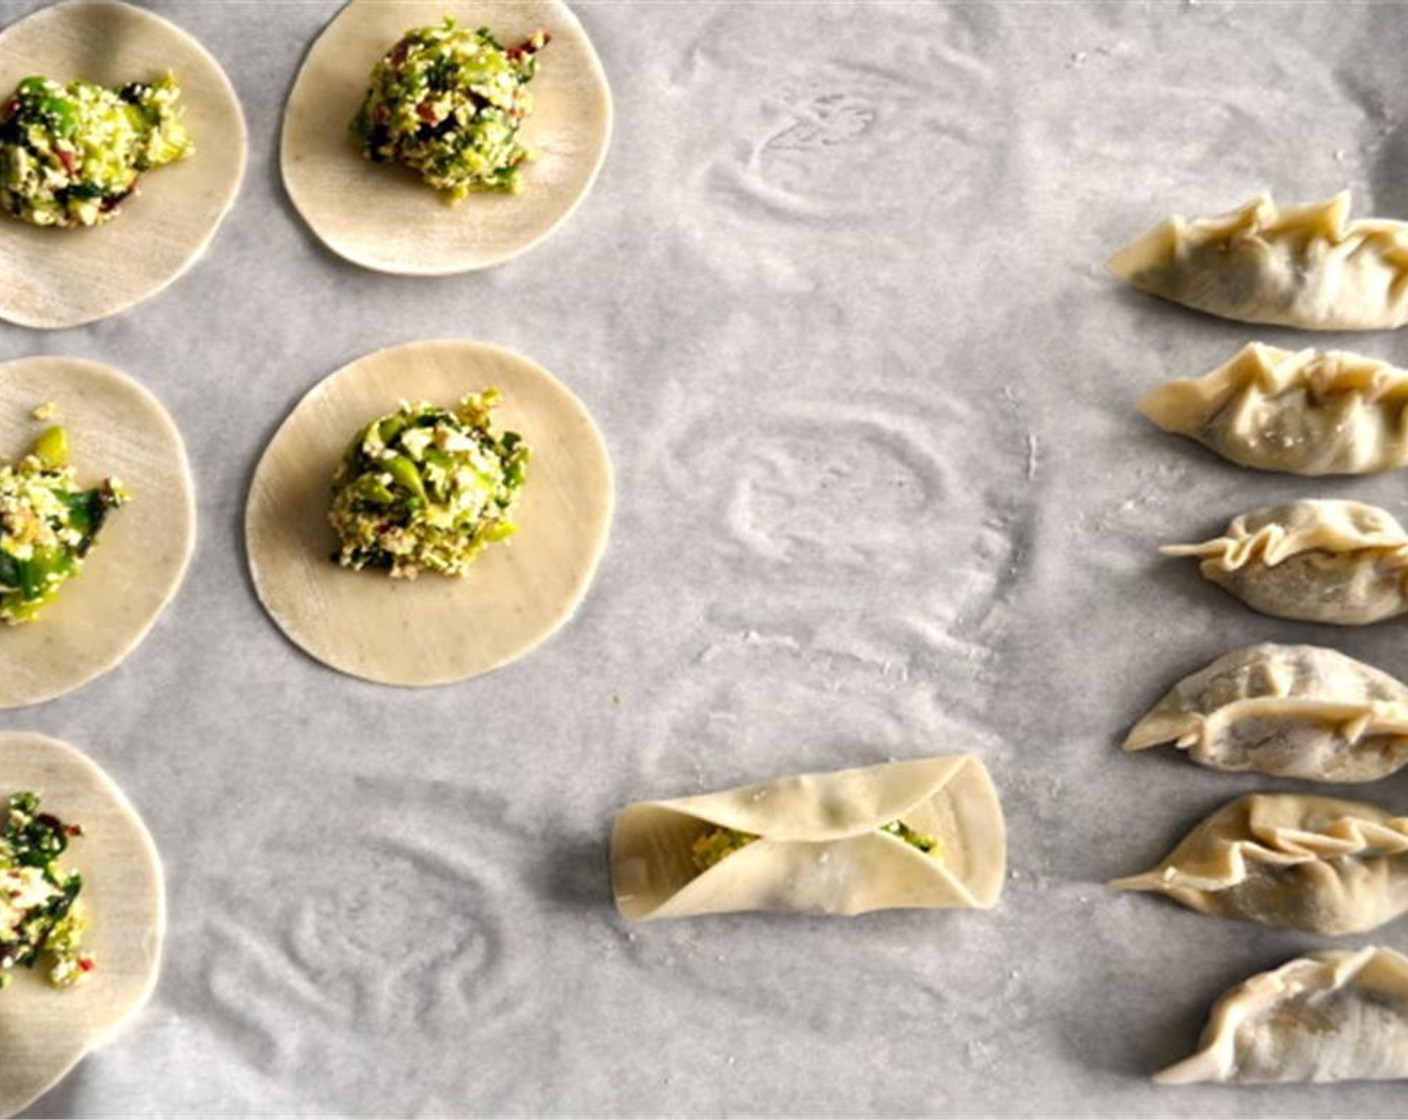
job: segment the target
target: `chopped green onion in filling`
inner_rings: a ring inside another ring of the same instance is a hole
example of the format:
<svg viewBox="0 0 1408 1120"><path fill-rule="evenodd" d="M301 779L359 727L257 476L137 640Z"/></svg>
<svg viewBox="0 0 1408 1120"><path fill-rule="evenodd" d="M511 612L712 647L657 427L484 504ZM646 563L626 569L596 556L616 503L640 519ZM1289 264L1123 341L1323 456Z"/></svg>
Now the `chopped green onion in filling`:
<svg viewBox="0 0 1408 1120"><path fill-rule="evenodd" d="M42 963L51 982L57 986L70 986L94 968L93 960L81 949L86 922L77 899L83 884L79 873L62 871L57 862L68 846L70 838L83 835L81 829L40 811L38 797L28 791L11 794L0 813L0 989L8 985L15 967L33 968Z"/></svg>
<svg viewBox="0 0 1408 1120"><path fill-rule="evenodd" d="M349 127L364 157L377 163L396 162L418 173L426 183L456 202L475 191L516 192L521 189L521 166L536 156L518 142L519 127L533 106L527 87L536 73L537 54L550 39L545 31L537 31L520 45L506 50L486 28L465 31L447 17L442 25L409 30L374 67L365 99Z"/></svg>
<svg viewBox="0 0 1408 1120"><path fill-rule="evenodd" d="M880 831L890 834L917 848L924 853L940 858L943 853L943 841L939 838L931 835L920 833L912 829L902 821L896 820L881 827Z"/></svg>
<svg viewBox="0 0 1408 1120"><path fill-rule="evenodd" d="M700 834L691 845L691 854L696 869L703 873L730 855L759 839L757 835L725 827L719 826ZM917 832L901 821L897 820L880 827L879 831L893 835L935 859L943 858L943 842L940 838Z"/></svg>
<svg viewBox="0 0 1408 1120"><path fill-rule="evenodd" d="M372 421L354 439L334 477L330 519L342 542L335 559L345 568L386 568L394 578L413 578L423 571L463 577L475 557L490 543L505 539L518 531L511 515L524 481L530 450L516 432L492 433L489 414L501 398L497 389L466 396L453 411L424 403L403 403L399 411Z"/></svg>
<svg viewBox="0 0 1408 1120"><path fill-rule="evenodd" d="M80 490L68 458L68 439L64 428L53 425L39 436L32 451L17 464L0 464L0 621L13 625L33 620L43 606L57 595L64 583L78 573L110 510L124 503L129 497L119 481L110 478L94 489Z"/></svg>
<svg viewBox="0 0 1408 1120"><path fill-rule="evenodd" d="M140 174L186 157L194 150L177 108L180 89L168 73L155 81L131 83L116 91L78 79L65 86L46 77L27 77L0 107L0 209L21 220L40 226L90 227L109 221L136 187Z"/></svg>

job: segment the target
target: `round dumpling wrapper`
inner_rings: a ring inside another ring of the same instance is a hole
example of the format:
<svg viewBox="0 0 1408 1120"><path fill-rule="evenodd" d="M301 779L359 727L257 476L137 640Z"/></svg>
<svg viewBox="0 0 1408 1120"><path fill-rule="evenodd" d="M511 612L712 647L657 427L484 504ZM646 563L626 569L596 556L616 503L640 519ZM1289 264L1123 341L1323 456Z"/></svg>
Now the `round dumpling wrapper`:
<svg viewBox="0 0 1408 1120"><path fill-rule="evenodd" d="M516 353L485 343L458 340L418 341L366 355L327 378L304 398L274 436L254 475L246 515L247 549L256 590L271 616L293 642L330 667L368 680L403 686L425 686L465 680L526 654L565 623L583 598L605 546L613 505L612 471L604 440L582 403L547 371ZM402 400L425 400L444 408L491 385L502 390L503 402L493 413L494 429L518 431L532 449L527 478L513 516L520 531L508 541L488 546L463 578L426 573L413 580L392 578L383 570L346 570L331 560L338 540L329 522L333 475L352 438L373 419L394 411Z"/></svg>
<svg viewBox="0 0 1408 1120"><path fill-rule="evenodd" d="M88 489L110 476L121 481L132 499L109 515L82 567L30 623L0 627L0 710L37 703L67 693L115 667L140 643L179 588L194 548L196 516L193 481L180 434L161 404L142 386L111 367L71 357L32 357L0 364L0 455L13 463L30 450L36 437L50 422L62 425L68 432L70 455L79 484ZM52 421L36 421L32 414L37 406L52 402L58 410Z"/></svg>
<svg viewBox="0 0 1408 1120"><path fill-rule="evenodd" d="M56 330L106 318L155 296L185 272L202 254L235 199L246 163L246 127L235 91L218 63L197 41L164 19L130 5L104 0L71 0L20 19L0 33L0 97L7 96L26 76L43 75L65 83L79 78L114 88L171 71L180 85L183 118L196 148L192 156L141 175L138 194L125 201L118 216L101 226L83 229L40 228L0 215L0 318L29 327Z"/></svg>
<svg viewBox="0 0 1408 1120"><path fill-rule="evenodd" d="M54 988L40 970L15 969L13 981L0 994L0 1116L15 1113L53 1086L91 1050L101 1044L144 1005L156 985L165 925L164 887L160 862L150 835L125 795L97 765L71 746L37 734L0 731L0 798L24 790L39 795L42 809L84 829L60 860L61 867L82 873L84 884L80 898L89 922L83 946L96 962L95 970L72 988Z"/></svg>
<svg viewBox="0 0 1408 1120"><path fill-rule="evenodd" d="M584 29L561 0L527 0L519 3L353 0L331 22L309 52L288 100L283 127L281 155L283 179L292 201L317 236L338 255L367 268L399 274L446 275L493 267L533 247L566 221L587 194L604 159L612 124L611 99L604 72ZM409 169L365 160L351 136L348 125L364 99L374 65L411 28L440 24L447 15L464 28L488 27L506 47L521 41L538 28L552 33L530 87L535 105L520 129L520 140L540 157L526 166L521 193L479 192L452 206Z"/></svg>

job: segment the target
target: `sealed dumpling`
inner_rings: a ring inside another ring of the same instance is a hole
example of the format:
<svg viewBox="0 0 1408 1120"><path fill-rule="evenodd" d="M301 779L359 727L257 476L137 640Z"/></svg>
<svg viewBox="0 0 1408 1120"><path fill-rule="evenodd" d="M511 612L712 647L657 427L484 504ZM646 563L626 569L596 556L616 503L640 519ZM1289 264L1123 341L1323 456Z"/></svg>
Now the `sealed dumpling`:
<svg viewBox="0 0 1408 1120"><path fill-rule="evenodd" d="M1110 883L1116 889L1160 892L1193 909L1216 916L1238 918L1329 935L1363 932L1380 926L1408 910L1408 821L1370 804L1310 795L1286 794L1252 794L1233 801L1197 825L1160 865L1149 872Z"/></svg>
<svg viewBox="0 0 1408 1120"><path fill-rule="evenodd" d="M1253 771L1271 775L1341 783L1372 781L1385 777L1408 763L1408 687L1390 675L1329 648L1265 643L1231 652L1175 685L1130 731L1123 748L1132 752L1171 742L1202 766L1225 771Z"/></svg>
<svg viewBox="0 0 1408 1120"><path fill-rule="evenodd" d="M1235 463L1252 468L1309 475L1360 474L1396 469L1408 465L1408 371L1369 357L1343 351L1290 351L1252 342L1223 365L1200 378L1175 380L1160 387L1140 401L1139 410L1162 429L1194 439Z"/></svg>
<svg viewBox="0 0 1408 1120"><path fill-rule="evenodd" d="M1221 317L1246 322L1276 324L1315 330L1374 330L1398 327L1408 321L1408 223L1379 219L1348 221L1350 193L1342 192L1325 202L1281 209L1265 193L1231 213L1192 221L1175 215L1118 251L1107 264L1116 275L1144 291Z"/></svg>
<svg viewBox="0 0 1408 1120"><path fill-rule="evenodd" d="M1232 521L1222 537L1197 544L1166 546L1160 550L1166 555L1199 557L1201 574L1264 614L1290 619L1346 625L1362 625L1382 620L1408 611L1408 534L1393 516L1377 507L1351 500L1305 500L1241 515Z"/></svg>
<svg viewBox="0 0 1408 1120"><path fill-rule="evenodd" d="M771 910L852 915L883 908L989 908L998 900L1005 866L1005 828L998 797L986 769L975 756L959 755L787 778L708 795L629 805L617 816L611 840L612 881L617 906L626 918L644 920L746 910Z"/></svg>
<svg viewBox="0 0 1408 1120"><path fill-rule="evenodd" d="M1162 1083L1223 1082L1257 1083L1408 1079L1408 958L1390 948L1369 946L1356 951L1325 951L1294 960L1273 971L1255 975L1227 993L1215 1005L1196 1054L1155 1075L1154 1080Z"/></svg>

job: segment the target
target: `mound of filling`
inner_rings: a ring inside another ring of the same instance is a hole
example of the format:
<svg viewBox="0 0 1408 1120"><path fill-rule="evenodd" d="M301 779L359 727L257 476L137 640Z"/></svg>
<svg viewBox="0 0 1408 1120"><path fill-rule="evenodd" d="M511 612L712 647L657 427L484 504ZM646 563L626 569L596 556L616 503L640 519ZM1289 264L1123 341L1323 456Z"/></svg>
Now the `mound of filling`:
<svg viewBox="0 0 1408 1120"><path fill-rule="evenodd" d="M691 850L692 859L697 870L702 873L737 851L742 849L758 839L758 835L720 826L704 831L694 840ZM943 857L943 842L940 838L918 832L899 820L882 825L878 830L894 836L936 859Z"/></svg>
<svg viewBox="0 0 1408 1120"><path fill-rule="evenodd" d="M370 422L354 439L334 477L330 520L342 543L334 558L345 568L386 568L394 578L413 578L425 570L448 576L465 576L473 559L490 543L506 539L518 530L510 516L524 482L530 449L516 432L493 433L489 414L501 397L492 387L482 393L467 395L453 411L422 403L403 403L398 411Z"/></svg>
<svg viewBox="0 0 1408 1120"><path fill-rule="evenodd" d="M122 201L135 191L140 174L186 157L194 150L177 108L179 88L169 73L157 81L131 83L116 91L80 80L64 85L45 77L27 77L0 107L0 208L16 218L39 226L92 227L113 219Z"/></svg>
<svg viewBox="0 0 1408 1120"><path fill-rule="evenodd" d="M40 609L57 595L64 583L78 573L110 510L128 500L119 481L109 478L93 489L81 490L68 460L68 440L64 428L54 425L41 434L32 451L17 464L0 465L0 621L13 625L34 620Z"/></svg>
<svg viewBox="0 0 1408 1120"><path fill-rule="evenodd" d="M533 105L527 87L536 73L537 54L550 39L546 32L538 31L516 47L505 49L486 28L462 30L448 16L442 25L409 30L374 67L366 96L350 127L363 156L377 163L396 162L418 173L425 182L456 202L475 190L517 192L521 187L521 166L534 155L517 141L520 127Z"/></svg>
<svg viewBox="0 0 1408 1120"><path fill-rule="evenodd" d="M80 948L86 924L78 900L83 880L77 872L65 871L57 865L71 838L83 835L81 829L40 810L38 797L28 791L11 794L0 816L0 989L8 984L16 967L44 967L53 985L70 986L93 968L93 961Z"/></svg>

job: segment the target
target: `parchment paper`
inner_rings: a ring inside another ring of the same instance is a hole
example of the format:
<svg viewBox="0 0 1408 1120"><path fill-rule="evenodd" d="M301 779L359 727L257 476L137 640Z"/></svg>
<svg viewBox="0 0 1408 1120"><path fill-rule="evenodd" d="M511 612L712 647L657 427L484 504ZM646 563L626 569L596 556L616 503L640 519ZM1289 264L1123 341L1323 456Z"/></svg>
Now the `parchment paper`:
<svg viewBox="0 0 1408 1120"><path fill-rule="evenodd" d="M1390 1115L1403 1112L1402 1086L1158 1089L1146 1076L1192 1050L1210 1003L1232 983L1329 941L1206 917L1101 884L1152 865L1195 820L1241 792L1292 784L1211 773L1167 752L1122 755L1121 735L1177 678L1256 639L1323 642L1408 679L1402 623L1349 632L1260 618L1154 548L1211 534L1239 511L1302 495L1355 496L1408 515L1403 475L1337 482L1251 474L1152 427L1132 405L1161 379L1205 372L1253 337L1281 346L1346 346L1408 364L1403 336L1315 336L1222 323L1120 288L1100 267L1111 251L1167 214L1224 211L1266 187L1288 203L1355 189L1356 211L1408 219L1408 11L1394 6L579 3L613 87L617 126L602 177L574 220L536 250L495 271L434 281L376 275L342 263L312 240L278 186L277 122L302 53L336 5L153 2L215 52L243 96L252 142L245 190L206 258L173 288L126 316L53 336L0 327L0 357L69 352L140 372L182 425L199 483L202 539L184 591L122 668L62 701L0 719L78 744L121 782L153 830L168 871L170 924L163 980L144 1016L31 1110L34 1116L708 1115ZM253 598L240 548L244 489L270 433L312 384L359 354L416 337L474 336L517 349L555 372L591 409L611 445L619 500L610 549L580 615L530 658L462 686L406 694L333 674L286 643ZM617 807L796 773L966 750L981 754L1001 791L1009 827L1011 878L994 912L882 913L850 921L751 914L630 928L612 911L604 846ZM1408 810L1408 774L1345 794ZM1334 944L1408 944L1404 923ZM5 20L34 5L0 0Z"/></svg>

